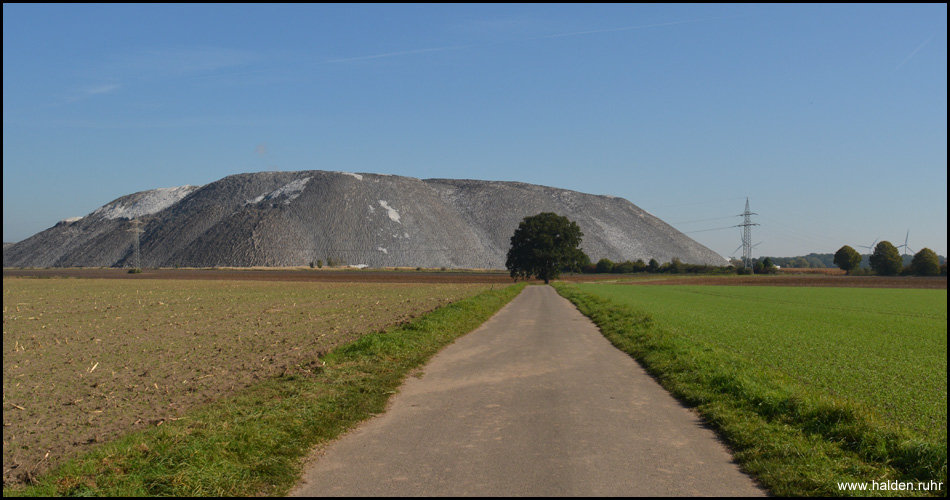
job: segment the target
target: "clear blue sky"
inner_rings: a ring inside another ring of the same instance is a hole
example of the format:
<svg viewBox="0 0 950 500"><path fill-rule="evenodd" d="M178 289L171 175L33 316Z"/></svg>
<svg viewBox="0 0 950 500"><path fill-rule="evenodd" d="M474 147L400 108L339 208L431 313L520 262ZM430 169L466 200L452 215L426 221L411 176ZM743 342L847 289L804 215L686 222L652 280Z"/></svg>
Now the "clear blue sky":
<svg viewBox="0 0 950 500"><path fill-rule="evenodd" d="M412 176L518 181L626 198L725 256L741 255L739 228L733 228L748 196L753 210L755 255L787 256L833 252L846 243L860 249L879 237L902 245L909 230L909 247L947 254L947 4L899 5L50 5L3 5L3 241L20 241L68 217L82 216L120 196L153 188L206 184L232 174L270 170L335 170Z"/></svg>

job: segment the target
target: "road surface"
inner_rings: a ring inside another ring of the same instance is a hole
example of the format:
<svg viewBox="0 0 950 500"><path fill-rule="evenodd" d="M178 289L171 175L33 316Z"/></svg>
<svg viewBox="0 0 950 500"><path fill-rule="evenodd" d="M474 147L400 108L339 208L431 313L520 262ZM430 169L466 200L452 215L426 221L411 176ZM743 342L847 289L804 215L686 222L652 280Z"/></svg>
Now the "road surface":
<svg viewBox="0 0 950 500"><path fill-rule="evenodd" d="M577 309L548 286L530 286L486 323L437 354L418 376L411 376L392 399L388 410L326 447L308 467L292 496L764 496L765 492L736 466L729 452L693 412L677 402L631 358L613 347Z"/></svg>

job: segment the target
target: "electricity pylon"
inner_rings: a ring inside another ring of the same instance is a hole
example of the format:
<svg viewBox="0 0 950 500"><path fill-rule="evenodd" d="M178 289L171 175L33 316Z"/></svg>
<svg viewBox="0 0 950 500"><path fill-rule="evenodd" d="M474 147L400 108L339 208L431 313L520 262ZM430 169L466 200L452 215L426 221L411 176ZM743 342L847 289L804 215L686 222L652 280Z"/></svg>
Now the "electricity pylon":
<svg viewBox="0 0 950 500"><path fill-rule="evenodd" d="M142 222L137 219L131 219L132 228L128 230L128 231L134 234L134 268L141 269L140 254L140 234L145 231L139 227Z"/></svg>
<svg viewBox="0 0 950 500"><path fill-rule="evenodd" d="M753 248L751 232L751 227L759 224L751 222L751 216L758 214L750 212L749 200L747 196L745 210L743 214L743 223L737 226L743 228L742 242L743 254L743 263L747 268L751 268L753 264L752 250Z"/></svg>

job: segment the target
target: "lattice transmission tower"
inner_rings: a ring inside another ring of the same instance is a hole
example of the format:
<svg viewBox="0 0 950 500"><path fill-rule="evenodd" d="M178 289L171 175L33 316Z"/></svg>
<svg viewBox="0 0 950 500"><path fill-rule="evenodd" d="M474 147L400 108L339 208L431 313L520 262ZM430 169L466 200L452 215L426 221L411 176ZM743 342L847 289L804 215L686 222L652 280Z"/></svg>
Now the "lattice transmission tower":
<svg viewBox="0 0 950 500"><path fill-rule="evenodd" d="M742 244L743 250L743 265L750 269L753 265L752 248L753 248L751 230L752 226L760 225L751 221L751 216L758 214L750 212L749 200L747 196L745 207L745 210L743 214L743 223L737 226L743 228Z"/></svg>
<svg viewBox="0 0 950 500"><path fill-rule="evenodd" d="M139 227L142 222L137 219L131 219L132 228L128 230L128 231L134 234L134 268L141 269L140 254L140 235L145 231Z"/></svg>

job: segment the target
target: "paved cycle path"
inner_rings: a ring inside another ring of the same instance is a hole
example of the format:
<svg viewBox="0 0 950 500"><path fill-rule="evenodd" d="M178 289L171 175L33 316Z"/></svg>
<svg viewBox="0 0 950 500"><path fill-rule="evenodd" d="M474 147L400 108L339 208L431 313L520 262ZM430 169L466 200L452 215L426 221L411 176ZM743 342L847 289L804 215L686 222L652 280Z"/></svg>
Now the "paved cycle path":
<svg viewBox="0 0 950 500"><path fill-rule="evenodd" d="M698 417L671 397L634 360L611 345L590 320L548 286L530 286L491 319L432 358L421 377L409 377L385 412L330 444L306 470L301 483L290 493L295 496L764 496L765 492L737 467L728 451Z"/></svg>

